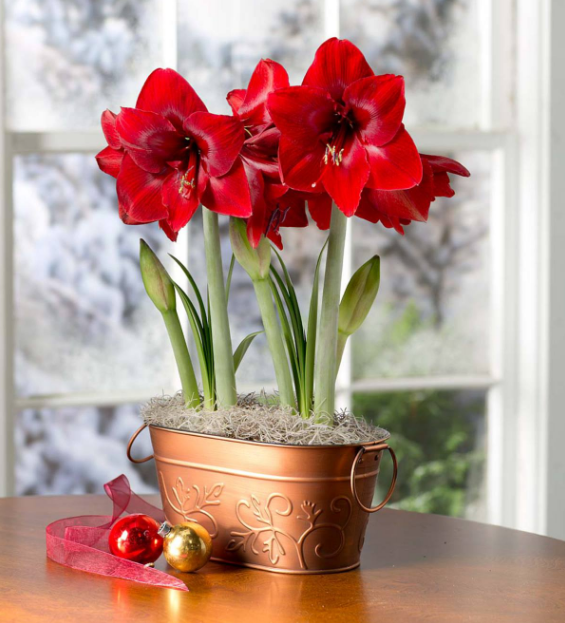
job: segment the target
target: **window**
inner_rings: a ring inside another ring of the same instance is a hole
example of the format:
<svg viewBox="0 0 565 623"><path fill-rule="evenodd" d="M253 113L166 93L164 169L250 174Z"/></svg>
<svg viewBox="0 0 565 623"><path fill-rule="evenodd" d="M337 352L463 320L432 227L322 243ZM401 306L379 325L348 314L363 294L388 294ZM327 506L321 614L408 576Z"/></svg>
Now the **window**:
<svg viewBox="0 0 565 623"><path fill-rule="evenodd" d="M518 200L519 183L527 184L535 205L543 194L534 172L523 167L542 147L539 141L524 159L524 150L537 128L527 129L528 118L541 125L541 101L531 105L525 85L533 75L541 81L542 45L536 39L533 57L523 34L529 21L548 27L547 13L520 0L434 0L422 3L405 0L241 0L237 2L181 0L4 1L3 132L0 145L4 188L4 316L3 339L6 388L1 436L6 451L0 474L4 491L20 494L100 491L101 483L124 471L140 493L156 487L152 467L128 465L123 444L137 425L138 404L156 394L173 391L178 384L171 353L158 317L144 295L136 265L138 239L145 236L162 256L172 249L155 227L125 228L116 215L113 181L99 173L92 155L104 144L97 124L101 110L132 104L146 75L156 66L178 67L214 112L227 112L225 92L245 85L259 57L281 60L296 83L323 39L336 34L358 43L377 73L401 73L407 78L407 124L422 152L453 155L472 170L471 182L455 180L456 198L433 203L429 224L411 224L403 238L380 227L349 223L345 280L358 265L377 252L382 258L381 290L371 316L349 345L339 377L339 403L390 428L405 470L394 502L401 508L458 515L543 531L549 523L540 515L520 524L520 503L515 503L517 454L538 418L528 406L528 369L544 356L535 342L540 310L525 293L524 257L540 268L540 250L525 243L528 229L540 240L543 225L534 212L519 224L516 215L526 213ZM285 232L286 258L300 292L306 293L324 234L311 227L306 241L301 230ZM235 272L231 304L233 342L261 324L246 275ZM271 386L273 373L264 364L267 344L259 337L238 372L241 392ZM173 250L203 276L198 217ZM530 505L547 455L539 436L528 501ZM543 273L538 271L535 286L543 287ZM534 393L544 385L540 377L533 385ZM222 229L228 258L227 224Z"/></svg>

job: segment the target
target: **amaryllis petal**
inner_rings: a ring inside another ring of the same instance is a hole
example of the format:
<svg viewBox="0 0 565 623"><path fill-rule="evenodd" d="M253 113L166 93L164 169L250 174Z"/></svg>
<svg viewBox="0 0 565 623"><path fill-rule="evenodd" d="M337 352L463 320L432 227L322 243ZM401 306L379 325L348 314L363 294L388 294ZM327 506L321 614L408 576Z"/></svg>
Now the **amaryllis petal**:
<svg viewBox="0 0 565 623"><path fill-rule="evenodd" d="M186 145L184 138L178 133L173 124L160 114L131 108L123 108L116 119L116 127L123 144L130 154L137 165L149 172L158 173L162 171L167 161L182 157L182 152Z"/></svg>
<svg viewBox="0 0 565 623"><path fill-rule="evenodd" d="M470 172L462 164L452 159L446 157L423 154L421 154L422 158L428 161L434 173L439 172L446 172L456 174L465 177L470 177Z"/></svg>
<svg viewBox="0 0 565 623"><path fill-rule="evenodd" d="M269 183L265 194L272 197L273 201L268 204L268 212L265 222L264 229L268 238L282 250L283 246L282 238L280 232L280 228L285 227L285 228L308 227L308 221L305 208L305 193L298 192L278 184Z"/></svg>
<svg viewBox="0 0 565 623"><path fill-rule="evenodd" d="M163 220L159 221L159 226L164 232L171 241L176 242L176 241L178 237L178 232L173 231L169 225L166 220Z"/></svg>
<svg viewBox="0 0 565 623"><path fill-rule="evenodd" d="M217 115L206 112L196 112L184 121L184 129L197 144L200 151L200 157L210 175L214 177L225 175L231 168L242 147L245 137L245 133L242 125L236 118L223 115Z"/></svg>
<svg viewBox="0 0 565 623"><path fill-rule="evenodd" d="M267 238L272 242L281 250L283 250L283 246L282 237L279 230L277 228L276 230L272 229L267 232Z"/></svg>
<svg viewBox="0 0 565 623"><path fill-rule="evenodd" d="M454 196L455 192L451 187L448 173L452 173L465 177L469 177L470 173L465 167L458 162L449 158L438 156L433 156L421 154L422 160L430 164L433 175L433 190L435 196L448 197Z"/></svg>
<svg viewBox="0 0 565 623"><path fill-rule="evenodd" d="M162 220L158 222L161 229L172 242L176 242L178 238L178 232L173 231L168 224L166 220Z"/></svg>
<svg viewBox="0 0 565 623"><path fill-rule="evenodd" d="M266 125L271 123L271 118L266 105L268 95L277 89L289 86L289 80L287 72L282 65L274 61L268 59L259 61L252 75L246 92L244 101L237 112L239 117L245 125L257 126Z"/></svg>
<svg viewBox="0 0 565 623"><path fill-rule="evenodd" d="M282 227L303 228L308 226L308 219L306 213L306 197L304 193L300 193L289 189L280 199L278 203L279 209L283 212L278 226Z"/></svg>
<svg viewBox="0 0 565 623"><path fill-rule="evenodd" d="M283 136L301 144L303 150L314 150L313 142L321 140L325 143L330 137L335 121L335 104L326 91L317 88L297 86L280 89L270 94L268 98L268 108L275 124Z"/></svg>
<svg viewBox="0 0 565 623"><path fill-rule="evenodd" d="M271 126L250 137L246 138L245 143L246 147L269 154L276 154L280 138L280 130L272 125Z"/></svg>
<svg viewBox="0 0 565 623"><path fill-rule="evenodd" d="M221 177L211 177L207 187L202 197L202 204L212 211L227 215L245 218L249 217L252 213L252 209L248 184L244 169L240 159L237 159L232 168L227 174Z"/></svg>
<svg viewBox="0 0 565 623"><path fill-rule="evenodd" d="M138 167L128 153L123 158L121 169L117 179L117 192L119 201L125 213L138 223L147 223L166 218L168 214L167 209L162 203L161 192L165 176L152 174Z"/></svg>
<svg viewBox="0 0 565 623"><path fill-rule="evenodd" d="M331 136L335 121L334 103L325 91L308 87L290 87L273 92L269 97L268 103L271 114L276 125L281 132L279 155L281 174L283 181L292 188L298 190L311 191L319 181L322 173L323 161L327 143Z"/></svg>
<svg viewBox="0 0 565 623"><path fill-rule="evenodd" d="M408 132L402 127L392 141L380 147L365 144L371 171L367 186L374 189L385 190L394 190L407 189L419 184L422 178L422 163L416 147Z"/></svg>
<svg viewBox="0 0 565 623"><path fill-rule="evenodd" d="M311 193L307 199L309 212L313 219L319 229L324 230L329 229L331 221L332 205L332 198L326 193Z"/></svg>
<svg viewBox="0 0 565 623"><path fill-rule="evenodd" d="M322 142L316 142L307 152L302 144L282 136L280 141L279 150L279 156L281 179L289 186L294 189L308 192L316 188L321 178L323 171L322 166L326 147Z"/></svg>
<svg viewBox="0 0 565 623"><path fill-rule="evenodd" d="M104 135L109 146L117 150L121 148L121 140L116 128L116 119L117 115L109 110L105 110L102 114L101 119L101 124Z"/></svg>
<svg viewBox="0 0 565 623"><path fill-rule="evenodd" d="M168 207L168 212L167 225L173 232L177 232L189 222L198 207L200 203L199 196L196 188L188 187L183 183L184 172L180 171L172 171L167 177L163 185L162 192L162 202ZM204 175L204 171L200 171L200 175Z"/></svg>
<svg viewBox="0 0 565 623"><path fill-rule="evenodd" d="M108 146L96 155L96 160L100 169L113 177L117 178L125 152L122 150L113 149L112 147Z"/></svg>
<svg viewBox="0 0 565 623"><path fill-rule="evenodd" d="M131 217L127 212L125 207L119 202L118 205L120 219L126 224L131 225L137 225L142 224Z"/></svg>
<svg viewBox="0 0 565 623"><path fill-rule="evenodd" d="M369 165L364 147L353 132L349 132L338 155L326 154L326 161L322 179L324 187L341 211L348 217L353 215L358 206L362 191L366 184L369 177Z"/></svg>
<svg viewBox="0 0 565 623"><path fill-rule="evenodd" d="M407 190L382 191L366 188L363 192L356 216L374 223L381 221L385 227L394 227L397 232L404 234L403 226L412 220L421 221L427 221L430 205L434 198L431 166L423 160L423 175L421 183L417 186Z"/></svg>
<svg viewBox="0 0 565 623"><path fill-rule="evenodd" d="M184 120L194 112L207 110L205 105L190 85L182 76L172 69L156 69L148 77L141 91L136 104L136 108L160 114L168 119L180 130Z"/></svg>
<svg viewBox="0 0 565 623"><path fill-rule="evenodd" d="M265 223L267 206L265 200L265 185L261 172L244 164L244 167L248 182L252 207L252 213L247 222L247 233L249 241L252 247L256 248L265 232Z"/></svg>
<svg viewBox="0 0 565 623"><path fill-rule="evenodd" d="M230 91L226 97L227 101L231 108L234 114L237 114L245 98L246 89L235 89Z"/></svg>
<svg viewBox="0 0 565 623"><path fill-rule="evenodd" d="M342 99L344 89L353 82L362 78L374 75L362 52L353 44L347 40L340 40L336 38L331 38L321 45L316 52L315 58L304 78L302 84L322 88L328 91L334 99L338 101Z"/></svg>
<svg viewBox="0 0 565 623"><path fill-rule="evenodd" d="M449 198L454 196L455 192L452 188L450 184L450 180L448 174L445 172L437 172L439 173L434 173L433 177L434 195L437 197L445 197Z"/></svg>
<svg viewBox="0 0 565 623"><path fill-rule="evenodd" d="M369 77L356 81L345 89L343 97L344 101L350 108L357 132L365 143L376 145L384 145L393 139L400 128L405 108L404 80L401 76L389 75L378 75Z"/></svg>
<svg viewBox="0 0 565 623"><path fill-rule="evenodd" d="M280 179L279 173L278 150L280 136L280 132L276 127L272 126L246 139L241 152L241 156L245 165L249 166L261 171L265 175L270 178L279 181Z"/></svg>

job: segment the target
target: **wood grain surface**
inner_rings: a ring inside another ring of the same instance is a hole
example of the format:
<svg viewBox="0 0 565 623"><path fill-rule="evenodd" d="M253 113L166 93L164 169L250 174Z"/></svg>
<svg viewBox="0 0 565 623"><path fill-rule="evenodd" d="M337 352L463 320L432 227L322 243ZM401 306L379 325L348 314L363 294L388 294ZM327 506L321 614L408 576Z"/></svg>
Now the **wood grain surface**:
<svg viewBox="0 0 565 623"><path fill-rule="evenodd" d="M123 580L104 578L60 566L45 558L45 526L55 519L82 514L106 514L111 505L105 496L68 496L0 499L0 622L56 621L62 623L150 621L204 623L355 622L489 622L565 623L565 542L516 531L444 517L391 510L385 510L370 518L361 569L346 573L321 576L288 576L211 563L195 574L178 574L190 588L190 592L148 587ZM158 568L167 569L166 562L159 560Z"/></svg>

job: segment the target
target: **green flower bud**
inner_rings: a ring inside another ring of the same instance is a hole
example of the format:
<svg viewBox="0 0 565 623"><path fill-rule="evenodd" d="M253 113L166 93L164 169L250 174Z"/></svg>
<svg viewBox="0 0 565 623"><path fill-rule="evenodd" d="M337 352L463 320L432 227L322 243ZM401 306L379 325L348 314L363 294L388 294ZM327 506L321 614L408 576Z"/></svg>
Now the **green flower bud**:
<svg viewBox="0 0 565 623"><path fill-rule="evenodd" d="M351 278L340 303L338 327L339 332L346 336L350 336L359 329L366 318L378 293L380 281L380 256L374 256L357 270Z"/></svg>
<svg viewBox="0 0 565 623"><path fill-rule="evenodd" d="M241 219L232 217L230 220L230 240L233 253L238 262L246 271L253 281L257 281L267 278L269 274L271 258L271 248L268 240L264 237L262 237L257 248L253 248L248 240L245 221Z"/></svg>
<svg viewBox="0 0 565 623"><path fill-rule="evenodd" d="M166 270L160 261L145 241L141 238L140 243L140 266L142 278L145 288L149 297L156 307L162 313L176 310L176 297L174 284Z"/></svg>

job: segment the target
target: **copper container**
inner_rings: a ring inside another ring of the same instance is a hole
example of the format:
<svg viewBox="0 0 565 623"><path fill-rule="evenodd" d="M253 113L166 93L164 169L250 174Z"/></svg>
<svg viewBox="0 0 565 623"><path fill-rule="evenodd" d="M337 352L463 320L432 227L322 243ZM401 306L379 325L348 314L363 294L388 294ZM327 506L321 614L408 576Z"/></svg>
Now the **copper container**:
<svg viewBox="0 0 565 623"><path fill-rule="evenodd" d="M245 441L150 426L154 455L138 460L131 457L132 444L144 425L132 436L127 449L128 458L137 463L155 459L164 513L172 525L194 518L207 528L213 539L212 560L275 572L300 574L329 573L349 570L358 567L369 514L382 508L391 497L396 480L397 466L393 450L384 442L342 446L288 446ZM394 466L393 480L383 502L370 508L384 449L390 452Z"/></svg>

